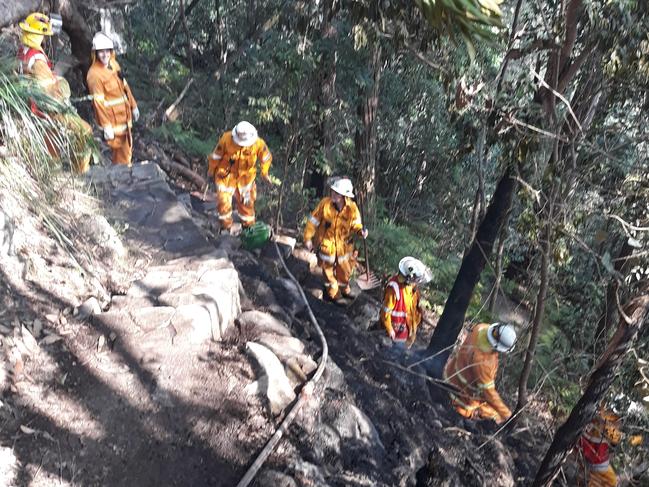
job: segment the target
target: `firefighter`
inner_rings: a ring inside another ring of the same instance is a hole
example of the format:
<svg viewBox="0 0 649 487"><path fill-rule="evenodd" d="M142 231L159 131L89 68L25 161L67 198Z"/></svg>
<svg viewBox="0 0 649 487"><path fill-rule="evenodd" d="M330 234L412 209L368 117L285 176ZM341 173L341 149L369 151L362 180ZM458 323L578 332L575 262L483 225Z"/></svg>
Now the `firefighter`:
<svg viewBox="0 0 649 487"><path fill-rule="evenodd" d="M385 288L383 306L380 315L381 322L385 328L388 335L392 339L393 346L410 348L415 340L418 327L422 319L422 315L420 307L420 292L418 286L431 281L431 274L426 265L416 258L408 256L401 259L398 266L399 273L390 278Z"/></svg>
<svg viewBox="0 0 649 487"><path fill-rule="evenodd" d="M140 115L136 101L115 57L114 44L111 38L102 32L97 32L94 37L92 43L91 66L87 74L87 84L92 98L96 122L102 130L104 139L112 151L112 160L113 164L131 165L133 140L132 131L132 124L138 120Z"/></svg>
<svg viewBox="0 0 649 487"><path fill-rule="evenodd" d="M579 452L582 466L579 478L578 485L586 487L616 487L618 483L616 472L610 464L610 456L609 452L610 446L616 446L621 440L620 417L609 410L601 410L598 414L586 427L579 440L577 448Z"/></svg>
<svg viewBox="0 0 649 487"><path fill-rule="evenodd" d="M18 69L20 73L35 81L36 85L46 94L66 107L63 113L45 113L45 108L38 106L34 100L30 101L33 114L41 118L52 119L65 130L71 132L73 144L71 154L71 162L73 171L77 173L83 173L88 170L91 156L89 142L92 137L92 130L89 124L78 116L70 104L70 88L66 80L54 73L52 64L42 47L44 36L53 36L52 22L47 15L36 12L28 15L24 21L19 23L21 31L21 45L18 52ZM47 149L53 157L60 158L60 137L51 133L46 136Z"/></svg>
<svg viewBox="0 0 649 487"><path fill-rule="evenodd" d="M330 196L323 198L308 219L304 232L304 245L310 251L317 247L317 255L325 282L325 299L343 304L342 298L351 296L350 280L355 262L353 244L351 240L353 233L361 235L365 239L368 234L368 230L363 228L360 213L352 198L354 198L352 182L347 178L340 178L334 180L330 187Z"/></svg>
<svg viewBox="0 0 649 487"><path fill-rule="evenodd" d="M232 213L232 199L234 198L243 229L253 226L255 222L255 204L257 193L255 180L257 173L257 161L260 161L261 175L266 183L273 184L269 172L272 162L272 155L263 139L259 137L256 128L247 121L241 121L230 131L225 132L220 138L216 147L208 159L208 176L216 185L217 210L221 229L221 233L229 233L233 222Z"/></svg>
<svg viewBox="0 0 649 487"><path fill-rule="evenodd" d="M487 419L494 420L498 425L511 417L511 411L503 401L495 388L495 380L498 368L499 353L510 353L514 347L516 340L516 331L512 325L503 323L486 324L482 323L477 325L470 329L463 343L456 349L449 359L444 370L444 379L459 392L450 394L452 404L458 413L468 419Z"/></svg>

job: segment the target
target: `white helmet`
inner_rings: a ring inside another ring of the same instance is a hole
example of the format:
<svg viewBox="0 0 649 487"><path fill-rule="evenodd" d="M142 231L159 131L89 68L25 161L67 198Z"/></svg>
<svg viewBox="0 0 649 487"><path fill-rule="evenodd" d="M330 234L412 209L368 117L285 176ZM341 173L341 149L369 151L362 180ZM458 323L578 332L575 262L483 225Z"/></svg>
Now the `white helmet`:
<svg viewBox="0 0 649 487"><path fill-rule="evenodd" d="M94 36L92 42L92 49L96 51L99 50L114 49L114 44L111 38L107 35L102 32L97 32Z"/></svg>
<svg viewBox="0 0 649 487"><path fill-rule="evenodd" d="M241 121L233 128L232 133L232 137L235 143L240 146L245 147L252 146L256 142L258 138L258 134L256 129L253 125L246 121Z"/></svg>
<svg viewBox="0 0 649 487"><path fill-rule="evenodd" d="M503 323L492 323L487 330L487 338L493 348L499 352L508 353L513 350L517 337L515 328L512 325Z"/></svg>
<svg viewBox="0 0 649 487"><path fill-rule="evenodd" d="M346 178L340 178L334 180L330 187L334 191L339 194L343 196L353 198L354 196L353 189L353 185L350 179Z"/></svg>
<svg viewBox="0 0 649 487"><path fill-rule="evenodd" d="M426 284L432 280L432 274L429 268L421 261L411 256L408 256L401 259L398 266L400 274L405 278L407 283Z"/></svg>

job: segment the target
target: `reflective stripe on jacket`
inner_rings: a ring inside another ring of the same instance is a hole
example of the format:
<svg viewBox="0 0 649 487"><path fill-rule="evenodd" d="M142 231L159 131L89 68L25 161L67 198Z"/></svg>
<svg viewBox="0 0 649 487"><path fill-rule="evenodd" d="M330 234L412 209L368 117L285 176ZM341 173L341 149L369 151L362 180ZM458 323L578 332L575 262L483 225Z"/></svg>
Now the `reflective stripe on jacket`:
<svg viewBox="0 0 649 487"><path fill-rule="evenodd" d="M55 75L52 70L52 64L46 55L42 50L37 49L26 46L21 46L17 54L20 74L27 76L34 80L40 89L48 95L60 101L64 101L69 94L69 87L63 79ZM33 113L40 116L43 115L32 99L31 108Z"/></svg>
<svg viewBox="0 0 649 487"><path fill-rule="evenodd" d="M138 106L126 80L121 77L119 65L113 56L109 64L110 68L106 66L97 59L93 63L87 74L87 82L89 91L93 98L93 106L97 124L103 129L112 128L116 136L127 132L132 126L132 111Z"/></svg>
<svg viewBox="0 0 649 487"><path fill-rule="evenodd" d="M383 308L381 312L381 321L388 334L394 329L395 335L395 341L404 341L416 334L417 328L421 321L421 313L419 309L420 295L419 291L415 285L407 285L399 275L394 275L388 282L384 294Z"/></svg>
<svg viewBox="0 0 649 487"><path fill-rule="evenodd" d="M498 353L491 348L487 339L488 324L478 324L471 329L464 341L454 352L449 359L444 370L444 378L459 390L458 399L465 398L467 403L472 400L485 402L498 412L502 419L508 419L511 415L511 411L502 400L495 387L495 380L498 368Z"/></svg>
<svg viewBox="0 0 649 487"><path fill-rule="evenodd" d="M351 199L345 197L345 204L339 212L330 197L324 197L308 219L304 232L304 241L314 240L314 247L319 248L319 258L326 262L332 263L336 261L342 262L351 259L353 255L353 247L351 239L353 233L360 234L362 230L361 216L357 206Z"/></svg>
<svg viewBox="0 0 649 487"><path fill-rule="evenodd" d="M213 176L217 185L233 188L240 188L240 194L250 190L255 180L257 172L257 161L260 161L261 174L267 177L272 161L272 156L264 140L260 138L252 145L248 147L241 147L233 141L231 130L223 134L213 152L208 157L208 175Z"/></svg>

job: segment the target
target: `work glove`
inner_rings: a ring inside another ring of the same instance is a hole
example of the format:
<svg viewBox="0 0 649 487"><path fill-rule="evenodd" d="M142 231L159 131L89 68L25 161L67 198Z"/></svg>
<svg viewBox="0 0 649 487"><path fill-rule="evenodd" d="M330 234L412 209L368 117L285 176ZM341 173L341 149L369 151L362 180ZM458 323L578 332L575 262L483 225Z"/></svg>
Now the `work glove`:
<svg viewBox="0 0 649 487"><path fill-rule="evenodd" d="M104 139L108 141L111 140L113 140L115 137L114 131L112 127L106 127L103 129L104 135Z"/></svg>
<svg viewBox="0 0 649 487"><path fill-rule="evenodd" d="M311 240L308 240L304 242L304 244L305 248L309 251L312 251L313 249L313 244Z"/></svg>
<svg viewBox="0 0 649 487"><path fill-rule="evenodd" d="M251 202L251 193L250 191L246 191L246 192L241 193L241 199L244 206L249 206Z"/></svg>
<svg viewBox="0 0 649 487"><path fill-rule="evenodd" d="M363 239L366 239L368 236L369 231L365 228L363 228L361 232L361 235Z"/></svg>
<svg viewBox="0 0 649 487"><path fill-rule="evenodd" d="M139 120L140 114L138 107L135 107L132 111L132 117L134 122L136 122Z"/></svg>
<svg viewBox="0 0 649 487"><path fill-rule="evenodd" d="M394 340L396 336L395 330L391 329L388 334L391 340Z"/></svg>

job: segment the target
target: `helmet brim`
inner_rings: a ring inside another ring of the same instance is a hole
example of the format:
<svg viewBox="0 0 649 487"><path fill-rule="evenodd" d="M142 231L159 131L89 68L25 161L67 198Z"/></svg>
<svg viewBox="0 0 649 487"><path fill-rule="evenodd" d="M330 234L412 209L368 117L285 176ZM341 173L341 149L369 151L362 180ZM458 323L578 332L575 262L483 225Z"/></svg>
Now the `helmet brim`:
<svg viewBox="0 0 649 487"><path fill-rule="evenodd" d="M258 135L255 135L249 139L242 139L237 135L236 126L232 129L232 138L235 143L240 146L245 147L249 147L253 145L258 139Z"/></svg>
<svg viewBox="0 0 649 487"><path fill-rule="evenodd" d="M515 345L515 343L508 347L498 340L496 338L493 333L496 328L502 324L500 323L496 323L487 329L487 338L492 347L497 351L503 353L507 353L512 351Z"/></svg>
<svg viewBox="0 0 649 487"><path fill-rule="evenodd" d="M20 29L24 31L29 33L47 36L52 36L53 32L50 25L47 31L40 31L31 27L25 22L20 22L19 25Z"/></svg>
<svg viewBox="0 0 649 487"><path fill-rule="evenodd" d="M349 192L341 191L337 190L332 187L331 186L331 190L338 194L339 194L345 197L354 198L355 196L353 192Z"/></svg>

